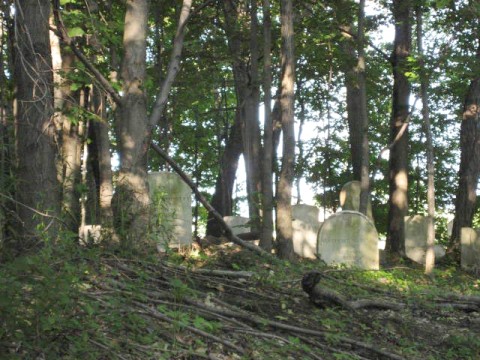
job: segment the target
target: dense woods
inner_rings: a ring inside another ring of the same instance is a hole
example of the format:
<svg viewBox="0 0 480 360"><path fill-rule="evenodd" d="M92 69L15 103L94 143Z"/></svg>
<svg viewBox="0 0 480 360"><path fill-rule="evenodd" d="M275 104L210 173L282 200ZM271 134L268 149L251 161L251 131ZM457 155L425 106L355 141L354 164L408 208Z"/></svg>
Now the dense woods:
<svg viewBox="0 0 480 360"><path fill-rule="evenodd" d="M149 197L146 172L170 169L167 164L148 149L151 140L172 156L186 173L192 174L204 195L222 216L236 214L243 195L238 195L236 177L245 172L246 201L253 231L263 234L261 247L270 250L271 209L275 209L277 237L274 243L279 256L291 259L291 204L303 200L305 180L314 190L314 201L328 212L336 211L340 187L349 180L362 180L362 213L371 195L377 229L387 237L387 251L394 257L404 257L404 217L408 214L427 214L427 154L424 150L424 109L428 106L434 155L437 240L452 250L458 249L461 228L476 222L477 150L478 87L476 75L478 60L477 5L467 2L337 2L261 3L245 1L173 2L57 1L51 2L2 3L2 180L3 187L2 254L18 254L44 242L39 237L60 238L66 230L77 234L80 224L101 224L111 232L111 238L130 245L149 237ZM214 217L199 211L200 224L206 224L207 234L218 236L224 232ZM447 242L446 223L454 214L453 233ZM389 162L378 156L383 148L389 148ZM238 168L242 154L246 168ZM392 44L383 39L393 35Z"/></svg>
<svg viewBox="0 0 480 360"><path fill-rule="evenodd" d="M194 0L160 1L138 0L0 0L0 264L5 265L48 248L78 248L84 227L101 225L101 251L155 254L158 230L147 173L161 171L181 172L196 194L192 199L195 241L208 236L229 239L271 260L299 261L293 249L292 204L315 204L323 215L336 213L340 206L338 195L344 184L357 179L361 187L358 211L367 216L370 200L376 230L386 242L384 264L393 265L408 263L405 246L405 216L418 214L428 217L426 274L431 274L435 266L434 245L440 245L447 253L445 262L460 268L461 228L478 226L477 186L480 174L480 4L476 1L428 0L321 0ZM241 214L249 217L251 234L258 246L234 236L221 217ZM123 267L116 270L131 275L135 271Z"/></svg>

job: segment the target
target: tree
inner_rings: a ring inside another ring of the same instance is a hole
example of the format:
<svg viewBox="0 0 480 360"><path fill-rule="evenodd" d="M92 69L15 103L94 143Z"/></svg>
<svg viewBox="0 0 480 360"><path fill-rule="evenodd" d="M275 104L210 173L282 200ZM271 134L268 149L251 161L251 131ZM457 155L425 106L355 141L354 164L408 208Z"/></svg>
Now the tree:
<svg viewBox="0 0 480 360"><path fill-rule="evenodd" d="M398 133L405 127L408 120L409 110L410 84L406 74L408 69L408 58L410 54L411 42L411 16L412 4L411 0L393 0L393 12L395 24L395 33L394 48L392 56L392 64L394 77L392 115L390 123L390 137L392 141L396 138ZM390 189L388 221L388 229L386 249L390 255L403 257L405 253L405 230L404 219L407 213L408 207L407 191L408 187L408 129L404 129L403 135L398 139L390 150L389 173L389 185Z"/></svg>
<svg viewBox="0 0 480 360"><path fill-rule="evenodd" d="M225 28L231 57L237 101L237 110L240 114L242 130L243 153L245 161L247 184L247 192L251 227L255 230L260 229L260 207L259 196L261 192L261 149L259 119L258 117L259 105L258 55L257 28L256 0L246 1L241 1L237 4L231 0L224 0ZM249 41L248 46L243 39L247 36L243 29L248 26L240 21L248 16L250 18L248 35ZM250 12L248 10L250 4Z"/></svg>
<svg viewBox="0 0 480 360"><path fill-rule="evenodd" d="M294 122L294 95L295 73L294 50L293 13L292 0L281 0L281 33L282 37L281 60L281 90L280 99L282 116L283 148L282 163L277 193L277 216L276 220L277 236L277 253L280 258L287 259L293 259L293 240L291 198L294 173L295 147Z"/></svg>
<svg viewBox="0 0 480 360"><path fill-rule="evenodd" d="M434 251L435 237L435 197L434 174L434 152L431 126L430 121L429 98L428 94L429 80L425 70L423 43L423 9L422 5L417 5L415 9L417 30L416 32L417 44L417 48L419 56L420 78L420 87L422 102L422 114L424 125L424 130L426 135L427 171L427 183L428 181L427 198L428 210L427 249L425 263L425 273L431 276L435 263L435 255Z"/></svg>
<svg viewBox="0 0 480 360"><path fill-rule="evenodd" d="M17 183L16 192L18 204L17 213L21 222L19 242L26 242L18 244L20 249L38 243L43 235L47 236L51 239L55 238L59 225L57 221L60 211L60 188L56 174L56 161L55 128L53 120L53 87L52 64L49 37L49 26L50 0L21 0L16 3L16 46L14 68L14 76L16 83L16 115L15 119L16 151L17 163L16 167Z"/></svg>
<svg viewBox="0 0 480 360"><path fill-rule="evenodd" d="M480 111L480 79L476 75L471 82L465 97L463 109L463 117L461 125L460 141L461 155L460 167L458 173L459 183L455 201L455 215L451 237L449 246L450 250L458 249L460 242L461 227L472 227L472 221L476 209L477 187L480 171L480 133L478 124ZM480 66L480 46L479 44L476 56L476 67Z"/></svg>
<svg viewBox="0 0 480 360"><path fill-rule="evenodd" d="M263 12L264 48L263 88L264 92L264 139L262 173L262 203L263 207L262 230L260 241L260 246L267 251L271 251L272 247L273 221L273 135L273 126L271 110L271 88L272 82L271 45L272 41L271 28L270 0L263 0Z"/></svg>
<svg viewBox="0 0 480 360"><path fill-rule="evenodd" d="M127 0L123 41L124 55L121 72L121 78L123 82L123 93L116 121L116 130L119 142L120 168L115 195L113 201L116 226L124 240L134 243L136 239L144 239L148 230L149 218L149 190L147 182L147 144L145 144L147 132L147 109L145 89L146 53L146 43L148 16L148 0Z"/></svg>

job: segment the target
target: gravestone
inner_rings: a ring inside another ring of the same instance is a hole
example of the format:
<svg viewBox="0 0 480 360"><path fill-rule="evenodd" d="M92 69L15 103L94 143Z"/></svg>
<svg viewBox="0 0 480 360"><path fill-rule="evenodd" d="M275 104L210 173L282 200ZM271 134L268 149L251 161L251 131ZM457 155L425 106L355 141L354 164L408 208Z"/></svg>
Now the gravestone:
<svg viewBox="0 0 480 360"><path fill-rule="evenodd" d="M461 232L461 267L467 270L480 271L480 229L475 229L467 227L462 227Z"/></svg>
<svg viewBox="0 0 480 360"><path fill-rule="evenodd" d="M428 222L426 217L419 215L414 215L405 217L405 249L407 257L416 262L421 264L425 263L426 252L427 248ZM445 256L445 251L441 245L434 245L435 258L438 259Z"/></svg>
<svg viewBox="0 0 480 360"><path fill-rule="evenodd" d="M301 257L316 259L317 235L322 223L318 221L319 213L319 209L314 206L302 204L292 205L292 216L293 242L294 252Z"/></svg>
<svg viewBox="0 0 480 360"><path fill-rule="evenodd" d="M334 264L343 264L349 267L356 267L362 269L377 270L379 266L378 234L372 221L366 216L358 212L346 210L337 213L328 218L321 227L318 234L317 249L318 256L329 265Z"/></svg>
<svg viewBox="0 0 480 360"><path fill-rule="evenodd" d="M343 186L340 195L340 205L343 211L344 210L359 211L360 207L360 203L361 183L358 181L350 181ZM372 208L370 198L369 197L367 205L367 216L373 221Z"/></svg>
<svg viewBox="0 0 480 360"><path fill-rule="evenodd" d="M164 251L168 247L176 248L192 244L192 217L191 198L192 194L191 190L188 186L176 173L166 172L153 172L148 174L148 180L152 205L152 231L157 244L158 251Z"/></svg>
<svg viewBox="0 0 480 360"><path fill-rule="evenodd" d="M84 225L79 227L79 240L81 245L97 244L100 243L102 236L102 226L100 225Z"/></svg>
<svg viewBox="0 0 480 360"><path fill-rule="evenodd" d="M238 235L244 233L248 233L252 230L251 229L248 223L249 223L250 219L245 217L237 216L224 216L223 218L226 224L230 226L232 230L233 235Z"/></svg>

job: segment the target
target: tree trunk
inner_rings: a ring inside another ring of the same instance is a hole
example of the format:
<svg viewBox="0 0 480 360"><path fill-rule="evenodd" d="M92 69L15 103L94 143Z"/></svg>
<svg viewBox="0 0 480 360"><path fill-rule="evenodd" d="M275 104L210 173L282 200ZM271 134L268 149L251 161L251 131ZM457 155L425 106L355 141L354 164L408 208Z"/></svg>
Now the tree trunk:
<svg viewBox="0 0 480 360"><path fill-rule="evenodd" d="M39 242L44 235L53 240L57 234L58 224L55 218L60 212L60 187L57 180L56 169L56 163L55 128L53 120L53 84L52 65L49 38L49 26L50 0L19 0L16 4L15 14L16 18L16 37L17 51L15 55L14 77L16 81L16 112L15 116L17 171L17 188L16 196L19 203L17 213L21 222L19 242L19 250ZM37 209L43 216L31 209Z"/></svg>
<svg viewBox="0 0 480 360"><path fill-rule="evenodd" d="M81 159L82 139L79 133L81 119L78 118L78 112L74 111L76 107L80 107L80 92L73 92L71 89L71 84L65 77L62 82L61 91L61 95L63 99L61 120L62 136L62 192L62 207L66 215L65 219L68 229L76 233L80 223L80 207L78 187L81 177ZM75 55L68 50L64 49L62 56L62 73L67 74L75 69Z"/></svg>
<svg viewBox="0 0 480 360"><path fill-rule="evenodd" d="M294 173L295 149L294 120L294 88L295 78L293 18L292 0L281 0L281 24L282 46L281 55L282 81L281 98L283 145L282 165L280 175L277 194L277 253L280 258L290 260L294 258L293 246L292 213L291 204L292 188Z"/></svg>
<svg viewBox="0 0 480 360"><path fill-rule="evenodd" d="M410 53L411 41L411 0L393 0L393 12L395 24L395 36L392 62L394 79L393 98L393 109L390 126L391 141L395 139L402 126L408 120L409 108L410 87L408 79L405 74L408 69L408 57ZM408 188L408 128L403 135L393 146L390 151L389 172L389 183L390 189L389 204L388 227L386 250L393 257L403 257L405 253L405 228L404 219L407 214L408 206L407 192Z"/></svg>
<svg viewBox="0 0 480 360"><path fill-rule="evenodd" d="M455 203L455 215L449 249L451 251L459 248L460 244L460 233L462 227L472 227L472 222L476 207L477 189L478 180L480 173L480 130L479 125L480 103L480 79L477 75L471 82L467 93L465 99L463 110L463 120L461 124L460 142L461 154L461 159L459 171L459 183ZM477 65L480 64L480 45L476 54Z"/></svg>
<svg viewBox="0 0 480 360"><path fill-rule="evenodd" d="M264 39L264 67L263 72L264 81L263 85L264 95L264 141L262 171L262 198L263 214L262 229L260 241L260 247L269 252L272 250L273 222L273 171L272 167L273 155L273 127L271 109L271 91L272 79L271 46L272 42L271 27L270 0L263 0L263 17Z"/></svg>
<svg viewBox="0 0 480 360"><path fill-rule="evenodd" d="M216 181L215 191L211 201L212 206L221 216L227 216L232 214L232 195L239 159L243 150L240 113L235 115L235 122L230 130L230 134L227 140L227 143L220 162L220 171ZM219 221L215 218L213 213L209 212L207 226L207 234L214 236L221 236L223 232L223 228Z"/></svg>
<svg viewBox="0 0 480 360"><path fill-rule="evenodd" d="M237 111L241 114L243 149L247 179L247 193L250 217L252 230L257 231L260 227L261 218L259 196L261 192L261 152L260 131L258 115L259 103L258 62L258 55L256 14L251 13L250 43L247 54L242 49L246 48L242 42L242 33L238 30L242 27L238 24L239 14L244 9L238 9L233 0L224 0L224 9L229 47L233 62L233 69L237 101ZM252 4L256 10L256 2L252 0ZM240 8L246 4L239 4Z"/></svg>
<svg viewBox="0 0 480 360"><path fill-rule="evenodd" d="M146 41L148 18L148 0L128 0L125 18L124 36L123 40L124 52L121 74L123 82L123 95L119 110L116 128L119 142L120 168L116 191L112 203L115 219L115 227L124 244L128 246L138 245L139 241L145 240L149 222L149 190L147 182L147 170L146 166L148 143L145 143L147 135L147 119L145 87L146 55Z"/></svg>
<svg viewBox="0 0 480 360"><path fill-rule="evenodd" d="M91 92L91 99L90 103L92 112L97 117L95 121L90 122L89 131L89 137L91 140L91 145L89 151L89 155L95 161L92 167L94 169L93 173L96 187L99 211L100 222L103 226L110 227L112 223L113 216L111 204L113 193L112 174L110 148L110 141L108 131L108 121L106 115L106 99L104 94L96 85Z"/></svg>
<svg viewBox="0 0 480 360"><path fill-rule="evenodd" d="M434 175L434 154L432 134L430 119L428 88L429 88L429 79L426 73L423 48L423 13L421 5L416 5L417 32L417 48L420 59L419 63L420 69L420 73L422 105L422 115L424 123L424 130L426 135L427 171L427 202L428 206L427 243L427 249L425 263L425 274L432 275L435 263L435 255L434 251L435 237L435 198Z"/></svg>

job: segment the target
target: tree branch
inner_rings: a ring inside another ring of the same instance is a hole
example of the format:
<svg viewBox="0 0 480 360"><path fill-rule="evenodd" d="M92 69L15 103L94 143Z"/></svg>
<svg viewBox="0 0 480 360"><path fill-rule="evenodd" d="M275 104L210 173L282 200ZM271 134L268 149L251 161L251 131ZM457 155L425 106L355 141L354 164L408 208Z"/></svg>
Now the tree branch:
<svg viewBox="0 0 480 360"><path fill-rule="evenodd" d="M57 29L52 29L62 41L64 43L70 47L72 51L75 55L86 67L93 74L96 79L110 96L117 105L120 106L122 105L122 98L109 82L98 69L94 66L77 46L74 40L68 35L67 31L60 14L58 0L54 1L53 11L55 22Z"/></svg>
<svg viewBox="0 0 480 360"><path fill-rule="evenodd" d="M171 55L166 76L162 83L150 116L148 124L151 129L155 127L159 121L165 108L170 91L174 81L180 69L180 65L181 55L183 48L186 26L191 17L196 14L202 9L211 3L214 0L208 0L198 7L193 12L191 9L192 0L183 0L182 8L176 33L174 38L172 54Z"/></svg>

